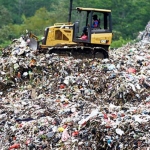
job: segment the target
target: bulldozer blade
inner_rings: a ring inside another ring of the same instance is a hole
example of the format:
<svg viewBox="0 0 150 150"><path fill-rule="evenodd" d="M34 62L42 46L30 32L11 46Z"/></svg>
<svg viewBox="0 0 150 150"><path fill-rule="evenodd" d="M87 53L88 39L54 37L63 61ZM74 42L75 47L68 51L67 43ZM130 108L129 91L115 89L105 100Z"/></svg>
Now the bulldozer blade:
<svg viewBox="0 0 150 150"><path fill-rule="evenodd" d="M37 50L38 46L38 44L37 40L33 38L29 38L30 40L29 44L28 44L31 49L33 50Z"/></svg>

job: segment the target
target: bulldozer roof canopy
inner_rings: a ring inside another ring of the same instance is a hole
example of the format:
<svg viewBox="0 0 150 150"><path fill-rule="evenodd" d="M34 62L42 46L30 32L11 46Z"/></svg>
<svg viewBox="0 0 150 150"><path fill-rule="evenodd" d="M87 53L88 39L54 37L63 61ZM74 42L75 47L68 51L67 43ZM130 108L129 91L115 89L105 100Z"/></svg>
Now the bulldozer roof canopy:
<svg viewBox="0 0 150 150"><path fill-rule="evenodd" d="M77 10L86 11L91 11L104 12L111 12L111 10L103 9L90 8L76 7Z"/></svg>

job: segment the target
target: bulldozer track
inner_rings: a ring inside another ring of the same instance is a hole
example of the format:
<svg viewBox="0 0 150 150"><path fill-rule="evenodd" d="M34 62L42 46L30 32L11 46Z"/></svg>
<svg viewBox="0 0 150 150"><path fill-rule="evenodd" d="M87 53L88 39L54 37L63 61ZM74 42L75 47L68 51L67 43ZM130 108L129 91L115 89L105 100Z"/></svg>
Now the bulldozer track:
<svg viewBox="0 0 150 150"><path fill-rule="evenodd" d="M83 46L79 46L71 47L66 46L62 47L54 47L48 48L48 52L49 54L56 53L60 56L71 56L77 59L92 58L90 59L97 58L108 58L108 53L104 48L100 47L95 47ZM43 51L45 51L44 49Z"/></svg>

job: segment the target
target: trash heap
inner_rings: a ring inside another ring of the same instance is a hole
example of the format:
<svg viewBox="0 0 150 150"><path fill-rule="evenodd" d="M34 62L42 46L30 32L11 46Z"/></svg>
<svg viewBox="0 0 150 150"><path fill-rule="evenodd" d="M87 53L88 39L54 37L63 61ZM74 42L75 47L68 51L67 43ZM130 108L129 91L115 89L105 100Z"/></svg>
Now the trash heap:
<svg viewBox="0 0 150 150"><path fill-rule="evenodd" d="M149 22L145 30L138 37L139 41L131 44L130 43L118 49L110 51L110 58L101 60L99 59L75 59L72 57L61 57L55 54L49 54L48 52L42 53L33 50L28 47L28 42L22 37L13 41L12 44L3 50L2 56L0 56L0 111L0 147L3 149L41 149L48 150L52 149L56 150L91 149L89 150L123 149L137 149L148 148L150 145L150 36L149 32L150 26Z"/></svg>

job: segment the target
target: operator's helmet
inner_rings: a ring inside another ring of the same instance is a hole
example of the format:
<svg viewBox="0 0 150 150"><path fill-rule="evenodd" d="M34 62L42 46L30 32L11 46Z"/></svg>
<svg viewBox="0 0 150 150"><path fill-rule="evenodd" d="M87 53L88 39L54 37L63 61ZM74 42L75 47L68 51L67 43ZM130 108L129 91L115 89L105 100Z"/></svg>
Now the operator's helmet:
<svg viewBox="0 0 150 150"><path fill-rule="evenodd" d="M94 21L95 20L97 20L97 15L95 13L93 16Z"/></svg>

